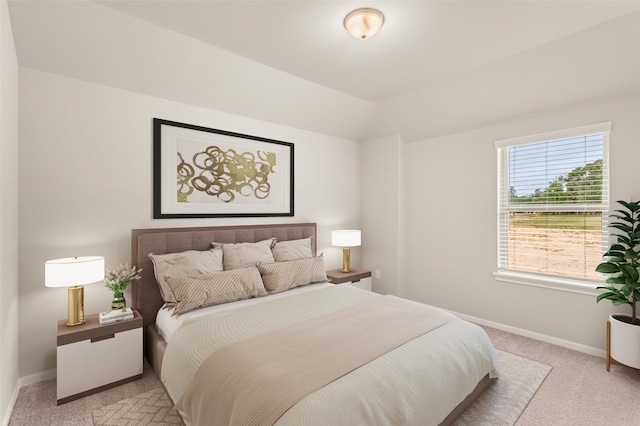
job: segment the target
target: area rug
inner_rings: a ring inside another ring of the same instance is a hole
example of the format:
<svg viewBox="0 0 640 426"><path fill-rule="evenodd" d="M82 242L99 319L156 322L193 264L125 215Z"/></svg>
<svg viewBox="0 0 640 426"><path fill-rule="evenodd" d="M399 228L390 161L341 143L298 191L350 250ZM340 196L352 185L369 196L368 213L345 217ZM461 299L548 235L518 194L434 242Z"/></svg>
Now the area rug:
<svg viewBox="0 0 640 426"><path fill-rule="evenodd" d="M520 356L498 350L501 371L500 376L471 406L467 408L453 424L457 426L513 426L550 371L552 366ZM108 426L121 425L136 426L149 425L158 426L183 424L164 390L160 387L103 407L93 411L94 426Z"/></svg>
<svg viewBox="0 0 640 426"><path fill-rule="evenodd" d="M156 426L175 425L184 425L177 412L173 408L172 403L162 388L159 387L103 407L93 411L93 417L94 425L99 426L133 426L152 425Z"/></svg>
<svg viewBox="0 0 640 426"><path fill-rule="evenodd" d="M551 370L552 366L507 352L497 350L500 363L500 377L491 385L454 421L453 426L476 426L480 425L493 426L509 426L514 425Z"/></svg>

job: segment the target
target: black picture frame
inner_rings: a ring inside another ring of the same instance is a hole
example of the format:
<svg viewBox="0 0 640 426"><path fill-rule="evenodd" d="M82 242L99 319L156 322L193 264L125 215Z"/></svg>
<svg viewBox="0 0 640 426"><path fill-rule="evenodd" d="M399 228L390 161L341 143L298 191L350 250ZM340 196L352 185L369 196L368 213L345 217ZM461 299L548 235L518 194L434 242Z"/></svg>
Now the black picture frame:
<svg viewBox="0 0 640 426"><path fill-rule="evenodd" d="M282 141L161 119L153 118L153 219L180 218L294 216L294 144Z"/></svg>

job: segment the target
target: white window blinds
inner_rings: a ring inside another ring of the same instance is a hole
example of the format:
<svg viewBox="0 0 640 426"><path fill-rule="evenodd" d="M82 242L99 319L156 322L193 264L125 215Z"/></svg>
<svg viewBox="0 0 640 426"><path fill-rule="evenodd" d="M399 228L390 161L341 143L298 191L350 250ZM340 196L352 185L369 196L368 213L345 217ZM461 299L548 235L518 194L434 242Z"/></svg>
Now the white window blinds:
<svg viewBox="0 0 640 426"><path fill-rule="evenodd" d="M609 204L609 183L608 146L611 123L601 123L595 125L515 139L495 142L498 153L499 181L498 270L586 280L601 280L600 274L594 271L607 247L606 234L606 221Z"/></svg>

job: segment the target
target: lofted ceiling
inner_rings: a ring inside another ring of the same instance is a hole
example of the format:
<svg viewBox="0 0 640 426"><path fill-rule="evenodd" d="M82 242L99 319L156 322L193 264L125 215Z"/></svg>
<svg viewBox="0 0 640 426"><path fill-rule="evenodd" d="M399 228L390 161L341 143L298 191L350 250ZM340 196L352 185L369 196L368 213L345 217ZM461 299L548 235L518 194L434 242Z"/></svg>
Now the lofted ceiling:
<svg viewBox="0 0 640 426"><path fill-rule="evenodd" d="M195 38L280 70L360 98L377 102L411 91L430 83L460 75L640 9L640 3L631 1L614 2L608 1L577 2L569 1L326 1L308 0L265 1L104 1L99 3L122 12ZM386 20L379 34L366 41L351 38L343 27L343 18L354 8L372 6L381 10Z"/></svg>
<svg viewBox="0 0 640 426"><path fill-rule="evenodd" d="M575 94L556 90L550 91L542 102L516 112L521 115L542 109L553 109L598 98L640 91L640 44L638 28L640 21L640 1L368 1L285 0L277 1L106 0L91 3L200 41L288 74L376 105L378 110L389 110L388 117L403 116L379 128L381 133L396 131L418 138L469 127L477 113L473 110L446 128L437 128L443 121L433 104L424 108L435 115L429 131L420 123L408 123L401 104L408 103L419 110L421 102L443 102L438 97L428 101L429 93L441 95L442 87L462 87L495 69L492 84L536 76L522 71L523 57L535 57L540 67L557 66L559 76L577 79ZM60 17L53 18L57 10L63 10L65 28L83 25L84 8L72 6L90 1L60 1L10 0L10 10L19 64L59 73L69 68L70 57L62 46L69 45L67 29L61 30ZM342 22L346 14L357 7L375 7L385 15L385 22L377 36L365 41L354 39L345 31ZM84 49L102 49L106 54L128 48L120 38L105 36L118 28L86 24L82 31L88 40L100 40ZM74 76L91 80L95 65L75 51L72 62ZM596 78L585 69L585 57L597 64L603 50L613 67L597 66ZM498 121L514 113L508 104L485 121ZM572 55L558 55L558 47L569 42ZM365 131L345 132L341 136L363 138ZM523 84L532 86L531 94L540 93L533 80ZM457 96L452 89L450 102L460 102ZM478 109L487 100L478 97Z"/></svg>

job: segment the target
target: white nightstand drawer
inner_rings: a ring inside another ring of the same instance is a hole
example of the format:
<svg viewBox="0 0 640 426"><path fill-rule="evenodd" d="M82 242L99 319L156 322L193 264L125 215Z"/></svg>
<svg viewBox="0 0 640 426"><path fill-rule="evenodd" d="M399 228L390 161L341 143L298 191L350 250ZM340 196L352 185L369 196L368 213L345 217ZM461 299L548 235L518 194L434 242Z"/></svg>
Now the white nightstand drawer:
<svg viewBox="0 0 640 426"><path fill-rule="evenodd" d="M372 278L370 277L366 277L368 278L363 278L358 281L352 282L350 282L350 285L366 290L371 291L372 289Z"/></svg>
<svg viewBox="0 0 640 426"><path fill-rule="evenodd" d="M57 346L57 396L58 400L103 386L142 374L143 368L143 329L140 327L99 337Z"/></svg>

